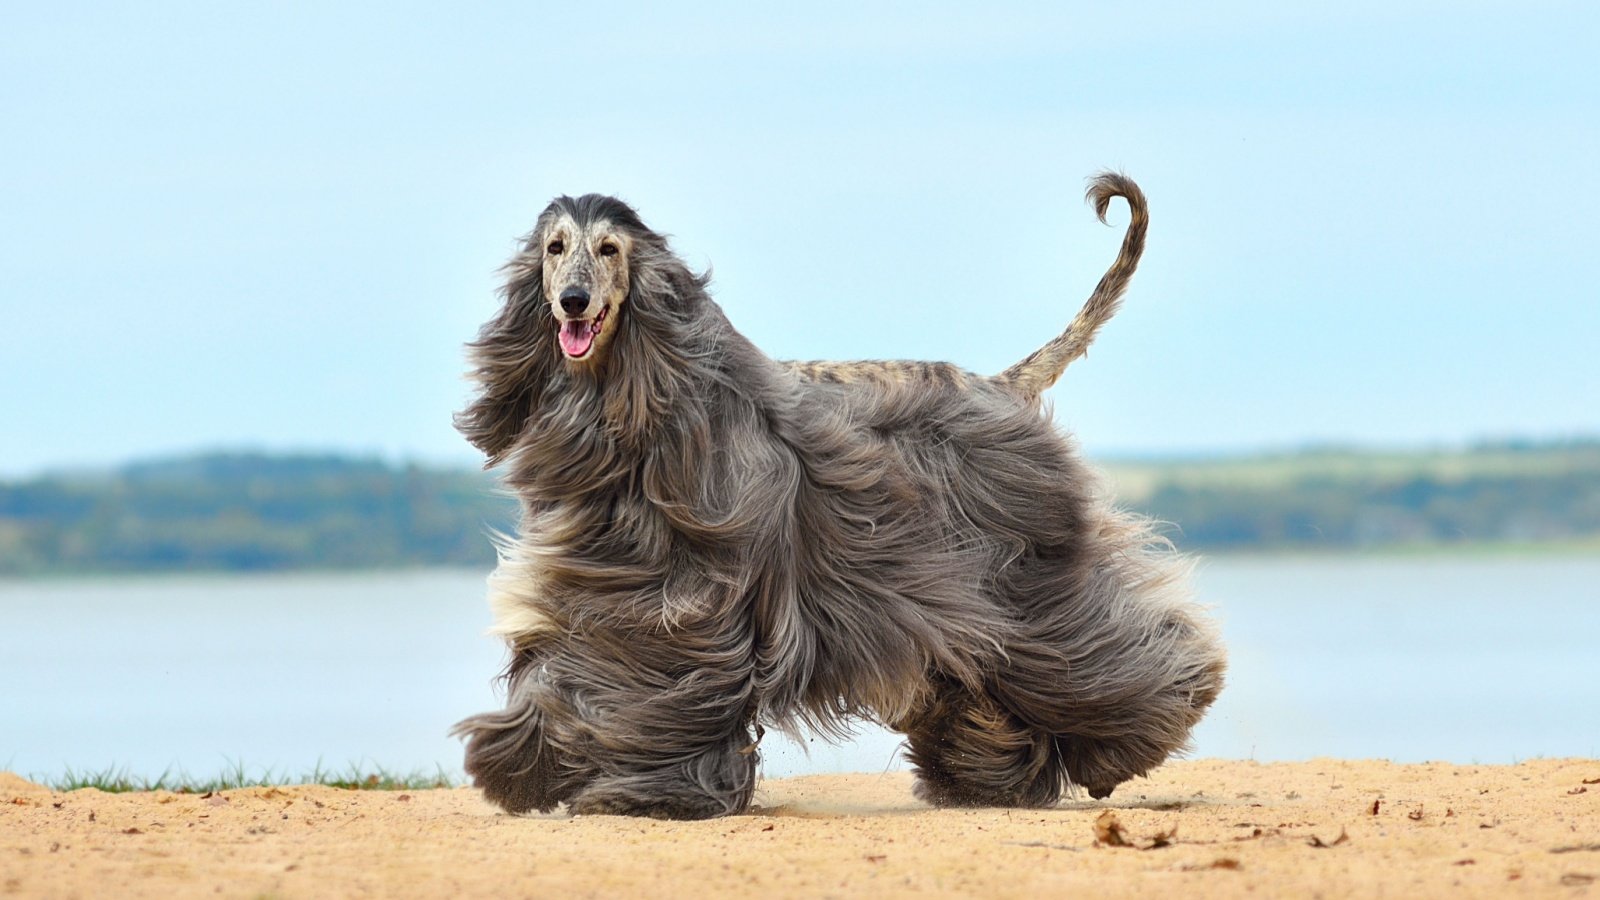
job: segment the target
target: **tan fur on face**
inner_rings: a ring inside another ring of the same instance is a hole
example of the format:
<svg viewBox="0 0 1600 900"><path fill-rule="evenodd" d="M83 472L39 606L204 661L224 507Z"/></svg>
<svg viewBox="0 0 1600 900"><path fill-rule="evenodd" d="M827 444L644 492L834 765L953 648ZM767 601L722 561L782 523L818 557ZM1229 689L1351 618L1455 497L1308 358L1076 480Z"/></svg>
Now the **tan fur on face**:
<svg viewBox="0 0 1600 900"><path fill-rule="evenodd" d="M541 238L543 279L546 300L558 323L574 319L591 319L606 309L607 314L589 352L581 358L564 357L571 366L595 366L603 361L607 347L615 335L629 289L631 239L605 221L592 223L588 228L582 228L569 216L562 216ZM571 287L580 287L590 291L589 307L578 316L568 316L560 305L561 293ZM608 256L602 250L609 246L616 250ZM552 252L552 248L559 241L560 252Z"/></svg>

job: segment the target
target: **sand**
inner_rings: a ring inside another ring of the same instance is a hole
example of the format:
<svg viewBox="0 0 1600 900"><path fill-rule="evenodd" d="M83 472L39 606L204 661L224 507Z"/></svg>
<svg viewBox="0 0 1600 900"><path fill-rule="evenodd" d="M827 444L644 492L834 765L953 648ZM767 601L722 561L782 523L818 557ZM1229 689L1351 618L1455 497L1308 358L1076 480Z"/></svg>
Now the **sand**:
<svg viewBox="0 0 1600 900"><path fill-rule="evenodd" d="M1110 801L1070 800L1051 810L933 810L912 799L908 774L818 776L766 782L750 814L705 822L665 822L614 817L506 817L469 789L366 793L314 786L240 789L209 796L166 793L108 794L90 789L61 794L0 773L0 896L236 897L587 896L1059 896L1082 891L1095 897L1318 896L1600 896L1600 760L1536 760L1512 766L1396 765L1383 762L1326 760L1287 764L1204 760L1175 763L1119 789Z"/></svg>

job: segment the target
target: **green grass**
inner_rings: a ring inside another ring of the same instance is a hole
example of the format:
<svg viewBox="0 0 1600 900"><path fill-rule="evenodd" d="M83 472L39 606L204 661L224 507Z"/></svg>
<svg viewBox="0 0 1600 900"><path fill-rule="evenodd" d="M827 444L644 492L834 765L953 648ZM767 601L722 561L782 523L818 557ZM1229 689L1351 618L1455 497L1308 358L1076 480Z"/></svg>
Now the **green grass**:
<svg viewBox="0 0 1600 900"><path fill-rule="evenodd" d="M234 763L230 769L210 778L197 778L185 772L174 773L169 770L154 778L133 775L124 768L113 766L97 771L79 771L69 768L62 776L41 782L57 792L91 788L110 793L169 791L179 793L204 793L242 788L309 784L352 790L419 790L456 787L457 782L440 768L432 775L420 770L407 773L396 772L380 767L363 767L353 764L343 770L324 769L320 763L309 772L297 776L265 770L253 772L240 763Z"/></svg>

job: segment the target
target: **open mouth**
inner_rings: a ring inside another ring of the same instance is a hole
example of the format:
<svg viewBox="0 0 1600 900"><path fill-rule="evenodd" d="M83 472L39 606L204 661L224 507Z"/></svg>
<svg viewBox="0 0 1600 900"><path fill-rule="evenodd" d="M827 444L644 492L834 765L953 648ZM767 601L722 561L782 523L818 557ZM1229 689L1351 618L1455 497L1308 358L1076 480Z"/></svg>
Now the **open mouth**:
<svg viewBox="0 0 1600 900"><path fill-rule="evenodd" d="M582 359L589 354L609 312L609 307L604 307L591 319L569 320L561 323L558 333L558 339L563 351L569 359Z"/></svg>

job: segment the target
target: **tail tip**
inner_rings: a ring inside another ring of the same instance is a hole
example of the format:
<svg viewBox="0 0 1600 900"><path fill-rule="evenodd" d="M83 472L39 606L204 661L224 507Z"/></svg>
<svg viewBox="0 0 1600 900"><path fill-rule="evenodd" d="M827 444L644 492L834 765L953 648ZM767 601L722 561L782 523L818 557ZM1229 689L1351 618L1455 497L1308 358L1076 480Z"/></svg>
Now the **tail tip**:
<svg viewBox="0 0 1600 900"><path fill-rule="evenodd" d="M1091 176L1088 180L1085 199L1093 208L1099 220L1104 224L1108 224L1107 217L1110 201L1115 197L1123 197L1137 213L1142 211L1145 201L1141 190L1131 178L1121 172L1106 170Z"/></svg>

